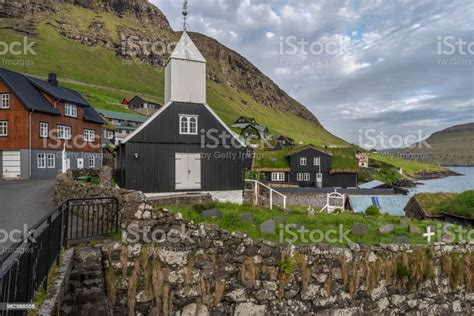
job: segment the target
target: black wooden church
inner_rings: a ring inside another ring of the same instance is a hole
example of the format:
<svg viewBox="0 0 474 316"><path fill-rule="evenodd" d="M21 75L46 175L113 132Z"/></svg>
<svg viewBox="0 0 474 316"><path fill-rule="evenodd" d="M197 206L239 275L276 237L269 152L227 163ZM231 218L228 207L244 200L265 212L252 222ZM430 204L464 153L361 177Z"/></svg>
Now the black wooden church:
<svg viewBox="0 0 474 316"><path fill-rule="evenodd" d="M165 105L147 121L124 140L117 150L117 177L119 185L127 189L139 190L146 193L189 192L187 191L242 191L245 170L251 163L251 152L206 103L206 61L187 33L184 32L165 68Z"/></svg>

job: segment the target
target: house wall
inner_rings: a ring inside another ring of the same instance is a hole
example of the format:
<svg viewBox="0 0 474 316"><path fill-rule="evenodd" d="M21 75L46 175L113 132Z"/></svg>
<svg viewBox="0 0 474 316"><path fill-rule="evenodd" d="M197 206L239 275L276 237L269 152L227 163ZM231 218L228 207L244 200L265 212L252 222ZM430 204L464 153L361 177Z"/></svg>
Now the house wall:
<svg viewBox="0 0 474 316"><path fill-rule="evenodd" d="M40 149L47 148L53 150L62 150L64 145L64 141L49 137L46 139L40 137L40 122L48 123L50 133L53 129L57 129L57 125L62 125L71 126L73 139L75 136L84 134L84 129L91 129L95 131L96 139L94 143L85 143L83 137L77 137L73 142L69 141L66 147L67 151L92 152L101 153L102 125L84 121L84 108L78 105L78 118L64 117L65 106L63 102L56 102L46 94L42 94L52 106L60 111L61 116L33 112L31 119L31 149ZM0 81L0 93L10 93L11 101L11 105L10 109L0 110L0 120L8 120L9 132L8 137L0 137L0 149L24 149L29 148L29 113L14 93L12 93L4 83ZM57 136L57 133L52 134Z"/></svg>
<svg viewBox="0 0 474 316"><path fill-rule="evenodd" d="M10 93L10 109L0 109L0 120L8 120L8 137L0 137L0 148L4 150L15 149L28 148L28 135L29 131L28 118L29 114L19 100L1 80L0 83L0 93Z"/></svg>
<svg viewBox="0 0 474 316"><path fill-rule="evenodd" d="M324 174L329 173L331 164L331 156L325 153L318 151L314 149L309 148L290 156L290 167L293 174L294 172L296 181L296 173L303 172L303 173L312 172L316 173L319 172ZM307 166L301 166L300 164L300 157L307 157ZM320 157L320 167L314 165L314 157Z"/></svg>
<svg viewBox="0 0 474 316"><path fill-rule="evenodd" d="M243 188L243 183L245 159L240 158L244 152L240 149L226 149L221 146L215 150L205 149L201 149L200 145L178 144L158 144L126 143L118 173L125 172L123 185L128 189L137 190L147 193L162 192L175 192L175 184L176 166L175 153L201 153L201 191L211 191L238 190ZM219 155L231 155L222 159ZM135 154L138 154L138 159L135 159Z"/></svg>
<svg viewBox="0 0 474 316"><path fill-rule="evenodd" d="M45 180L54 179L57 175L62 169L62 159L63 155L62 151L61 151L35 149L31 151L31 178L34 180ZM77 161L80 158L84 159L84 169L100 169L102 166L102 156L100 153L78 152L66 152L66 156L70 161L70 169L77 169L78 166ZM55 168L38 168L38 154L44 154L51 153L55 155ZM23 177L23 166L27 166L26 167L28 171L29 159L29 155L28 150L24 150L24 153L22 150L22 179ZM89 158L91 155L94 156L95 163L95 167L91 168L89 164ZM23 163L23 157L25 157L25 163Z"/></svg>
<svg viewBox="0 0 474 316"><path fill-rule="evenodd" d="M275 183L286 183L290 182L289 179L290 172L284 172L285 176L283 181L272 181L272 173L274 172L263 172L263 173L265 180L265 181Z"/></svg>
<svg viewBox="0 0 474 316"><path fill-rule="evenodd" d="M324 181L324 186L327 187L342 187L344 188L357 187L358 183L358 178L356 173L337 173L335 174L329 174Z"/></svg>
<svg viewBox="0 0 474 316"><path fill-rule="evenodd" d="M246 137L244 138L249 139L250 137L250 140L255 139L261 139L261 135L257 130L256 128L251 125L246 126L241 132L241 136Z"/></svg>
<svg viewBox="0 0 474 316"><path fill-rule="evenodd" d="M231 136L215 117L207 110L203 104L179 103L173 103L151 122L118 150L118 173L120 185L128 189L140 190L146 193L167 192L175 192L175 162L175 153L202 153L201 167L202 185L201 190L210 191L239 190L243 188L244 169L249 163L246 148L241 148L240 144L235 140ZM198 131L213 131L211 137L207 137L205 132L197 135L179 135L179 114L187 114L198 115ZM226 135L225 141L212 138L222 134ZM136 153L139 159L134 158ZM230 146L231 142L236 146ZM213 145L218 145L214 149Z"/></svg>

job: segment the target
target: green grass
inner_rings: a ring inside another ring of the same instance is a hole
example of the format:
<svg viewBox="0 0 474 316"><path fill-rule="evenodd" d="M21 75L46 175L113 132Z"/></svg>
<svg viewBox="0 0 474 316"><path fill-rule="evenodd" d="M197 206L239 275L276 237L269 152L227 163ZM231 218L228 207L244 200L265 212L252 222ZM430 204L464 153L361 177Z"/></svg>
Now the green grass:
<svg viewBox="0 0 474 316"><path fill-rule="evenodd" d="M383 154L371 153L369 156L371 159L386 163L400 169L401 168L404 174L410 176L414 176L421 173L426 172L444 172L448 170L441 166L413 161L398 158L394 156Z"/></svg>
<svg viewBox="0 0 474 316"><path fill-rule="evenodd" d="M421 193L416 195L416 198L426 212L431 215L440 215L444 213L470 218L474 218L474 190L467 191L460 194L452 193Z"/></svg>
<svg viewBox="0 0 474 316"><path fill-rule="evenodd" d="M76 41L65 38L57 32L57 21L66 20L80 30L85 30L93 19L101 20L113 41L119 42L117 30L121 25L140 30L157 39L167 38L174 41L178 40L178 34L157 29L152 26L145 26L135 20L104 13L97 14L90 10L70 5L61 5L59 13L49 18L45 18L37 27L37 36L29 37L30 41L36 41L34 48L36 55L22 56L6 55L1 57L10 60L20 60L29 59L30 65L0 64L0 66L16 71L44 77L50 72L57 72L60 83L62 78L75 81L63 84L83 93L93 106L98 109L127 112L129 111L118 104L124 97L130 98L137 94L156 102L163 103L164 91L164 71L162 67L154 67L136 60L124 60L113 51L100 46L85 46ZM269 127L272 134L277 135L283 134L305 143L342 145L346 143L313 123L289 112L278 111L262 105L247 94L224 83L221 84L208 80L207 91L207 102L229 126L241 115L253 117L261 124ZM11 27L15 20L9 19L0 19L0 38L5 42L22 41L23 33L15 32L9 29L1 29ZM219 62L211 58L208 62L210 67ZM87 86L83 84L98 85L102 87Z"/></svg>
<svg viewBox="0 0 474 316"><path fill-rule="evenodd" d="M401 218L387 215L377 216L366 216L362 214L346 212L337 215L333 214L317 214L311 218L307 217L305 208L299 207L294 207L287 213L280 210L272 210L265 208L257 208L246 205L238 205L226 203L217 203L217 207L222 211L223 215L222 219L209 219L201 216L200 212L193 209L192 207L183 205L171 205L156 207L159 208L166 208L176 213L181 213L186 220L191 220L197 223L212 223L230 232L241 232L256 240L262 239L280 242L280 233L277 227L277 233L273 234L260 234L259 225L265 221L273 218L283 216L288 217L288 222L294 224L302 224L307 230L319 230L324 233L330 230L339 231L341 224L344 231L351 229L352 224L357 223L362 223L367 224L369 228L369 232L366 236L360 237L349 234L349 238L353 242L371 245L376 245L382 243L393 243L397 236L403 235L408 237L411 244L426 244L426 240L421 234L417 235L410 235L407 224L401 224ZM435 226L439 223L431 221L421 221L411 220L411 223L419 227L424 231L429 224ZM385 235L379 233L378 228L386 224L392 224L395 226L394 231L390 234ZM251 225L241 221L239 215L243 213L252 213L254 216L254 224ZM334 242L326 242L336 246L347 244L347 241L343 240ZM293 239L294 236L287 233L283 233L283 240L287 238ZM293 242L299 244L309 243L299 238Z"/></svg>
<svg viewBox="0 0 474 316"><path fill-rule="evenodd" d="M258 149L255 156L253 167L253 169L262 169L266 168L271 169L279 169L290 168L290 162L288 155L299 150L305 146L296 146L292 148L284 148L283 150L271 151ZM358 168L358 163L355 157L355 151L351 148L339 148L323 149L321 148L322 151L329 152L333 154L331 161L331 170L334 172L357 172Z"/></svg>
<svg viewBox="0 0 474 316"><path fill-rule="evenodd" d="M33 303L34 303L37 309L28 311L27 314L29 316L34 316L38 315L38 310L43 303L45 302L48 297L48 292L53 284L53 282L57 279L59 267L57 263L51 267L46 280L48 287L48 291L43 288L39 289L37 293L35 295L33 299ZM60 256L61 254L62 256L62 250L61 252Z"/></svg>

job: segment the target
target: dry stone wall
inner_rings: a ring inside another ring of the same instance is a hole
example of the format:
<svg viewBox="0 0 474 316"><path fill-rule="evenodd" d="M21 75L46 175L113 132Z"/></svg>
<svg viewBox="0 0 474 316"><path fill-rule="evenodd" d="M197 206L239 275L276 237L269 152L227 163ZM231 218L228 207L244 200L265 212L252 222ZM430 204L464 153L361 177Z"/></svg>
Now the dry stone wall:
<svg viewBox="0 0 474 316"><path fill-rule="evenodd" d="M75 256L76 261L73 281L90 278L91 270L102 270L104 287L99 286L100 282L91 281L106 297L107 313L115 315L323 315L380 314L474 314L474 244L445 245L437 244L430 247L419 247L404 245L383 245L372 247L355 244L345 247L331 247L323 244L303 246L291 246L265 241L256 241L241 233L231 233L210 224L198 224L184 220L181 215L165 210L155 210L140 192L85 186L65 176L57 180L57 196L65 197L98 196L116 196L121 204L122 241L104 242L82 252L98 254L88 256L86 268L81 269L83 256ZM67 309L78 310L74 303L83 304L79 283L72 287L80 290L69 292Z"/></svg>
<svg viewBox="0 0 474 316"><path fill-rule="evenodd" d="M124 236L132 241L125 243L118 242L96 245L101 249L106 278L109 309L115 315L293 315L336 315L374 313L395 314L409 313L446 314L459 313L472 314L474 310L473 278L474 272L474 245L435 245L429 248L414 248L403 245L389 245L377 247L367 247L355 244L348 247L337 248L321 245L291 247L266 241L255 241L240 233L230 233L210 224L196 224L183 220L180 214L174 214L166 210L156 211L142 210L137 212L123 224L125 229ZM154 233L159 242L148 243ZM137 237L137 231L143 232Z"/></svg>

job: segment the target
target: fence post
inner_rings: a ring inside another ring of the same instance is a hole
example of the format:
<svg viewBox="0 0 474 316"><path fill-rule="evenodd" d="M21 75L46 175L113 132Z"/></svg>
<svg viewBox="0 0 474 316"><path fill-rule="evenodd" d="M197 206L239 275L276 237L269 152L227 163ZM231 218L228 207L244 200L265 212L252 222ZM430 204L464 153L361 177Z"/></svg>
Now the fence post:
<svg viewBox="0 0 474 316"><path fill-rule="evenodd" d="M273 191L274 190L270 189L270 209L273 209Z"/></svg>
<svg viewBox="0 0 474 316"><path fill-rule="evenodd" d="M257 181L254 182L255 188L255 200L254 205L257 206L258 206L258 200L259 190L258 185L259 185Z"/></svg>
<svg viewBox="0 0 474 316"><path fill-rule="evenodd" d="M47 264L46 273L46 277L44 281L43 286L44 290L47 291L48 285L48 276L50 261L51 258L50 253L50 249L51 229L51 219L52 215L50 215L47 220L47 229L46 256L46 266Z"/></svg>
<svg viewBox="0 0 474 316"><path fill-rule="evenodd" d="M285 196L283 196L283 209L286 210L286 204L287 200L286 202L287 197Z"/></svg>

